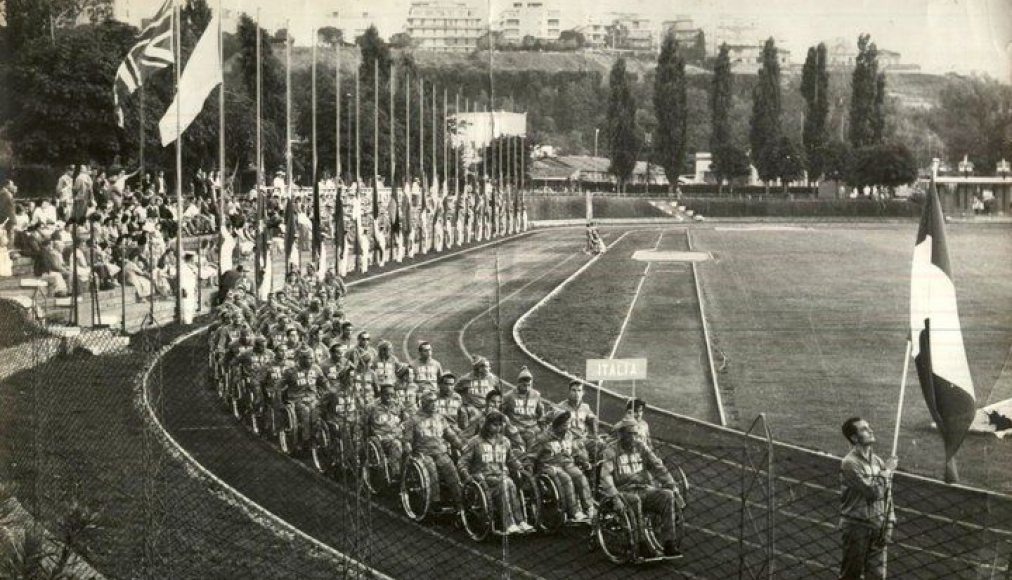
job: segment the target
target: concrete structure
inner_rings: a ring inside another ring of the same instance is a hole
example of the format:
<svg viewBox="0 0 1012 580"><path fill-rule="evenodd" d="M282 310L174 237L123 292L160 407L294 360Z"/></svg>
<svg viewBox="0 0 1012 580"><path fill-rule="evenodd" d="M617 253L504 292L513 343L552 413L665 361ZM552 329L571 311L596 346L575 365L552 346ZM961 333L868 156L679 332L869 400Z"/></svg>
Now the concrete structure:
<svg viewBox="0 0 1012 580"><path fill-rule="evenodd" d="M640 51L656 51L659 45L658 40L658 32L652 20L636 13L614 12L591 14L583 25L576 27L576 31L584 35L586 45L593 48ZM623 29L623 34L612 34L611 31L617 28Z"/></svg>
<svg viewBox="0 0 1012 580"><path fill-rule="evenodd" d="M691 47L695 45L699 33L701 29L695 26L692 18L687 16L679 16L672 20L665 21L661 23L658 43L663 42L669 32L673 32L675 36L676 41L680 47Z"/></svg>
<svg viewBox="0 0 1012 580"><path fill-rule="evenodd" d="M479 39L487 30L483 19L476 8L468 2L448 0L416 0L410 6L406 29L418 49L448 52L469 52L475 50Z"/></svg>
<svg viewBox="0 0 1012 580"><path fill-rule="evenodd" d="M498 21L498 29L502 36L502 42L517 45L522 43L525 37L531 37L543 41L554 41L558 39L562 29L561 22L562 16L556 0L514 0L509 7L501 12Z"/></svg>
<svg viewBox="0 0 1012 580"><path fill-rule="evenodd" d="M572 190L582 187L594 186L599 187L603 184L616 185L616 178L608 172L610 161L607 157L582 156L560 156L556 157L546 157L533 161L531 168L531 176L534 187L558 191L567 189ZM668 182L663 168L655 164L638 161L627 187L641 187L649 180L650 186L661 187L667 186Z"/></svg>
<svg viewBox="0 0 1012 580"><path fill-rule="evenodd" d="M828 60L827 64L829 68L846 69L852 69L855 65L858 52L856 39L850 40L839 37L826 42ZM902 63L901 53L879 47L878 52L879 69L884 71L893 70L900 70L915 71L920 69L919 65Z"/></svg>
<svg viewBox="0 0 1012 580"><path fill-rule="evenodd" d="M763 44L748 44L746 45L728 45L732 72L738 74L755 74L762 68L762 62ZM786 49L777 47L778 59L781 69L785 69L789 67L791 62L790 57L790 51Z"/></svg>
<svg viewBox="0 0 1012 580"><path fill-rule="evenodd" d="M707 44L708 54L715 57L718 52L721 44L736 45L754 44L762 35L755 21L746 18L722 15L716 23L705 29Z"/></svg>

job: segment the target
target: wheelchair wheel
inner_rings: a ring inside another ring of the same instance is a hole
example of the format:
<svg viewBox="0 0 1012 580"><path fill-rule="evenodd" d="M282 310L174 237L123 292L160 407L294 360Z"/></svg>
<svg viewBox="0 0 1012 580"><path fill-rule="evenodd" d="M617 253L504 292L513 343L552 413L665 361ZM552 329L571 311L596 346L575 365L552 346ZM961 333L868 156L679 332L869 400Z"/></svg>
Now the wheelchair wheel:
<svg viewBox="0 0 1012 580"><path fill-rule="evenodd" d="M317 431L314 438L310 443L310 459L313 466L319 473L325 473L329 467L329 463L327 459L327 451L330 446L329 439L326 428L321 426Z"/></svg>
<svg viewBox="0 0 1012 580"><path fill-rule="evenodd" d="M594 533L598 545L609 560L617 564L623 564L633 559L636 547L635 534L632 522L626 512L617 510L609 504L607 507L602 506L594 523Z"/></svg>
<svg viewBox="0 0 1012 580"><path fill-rule="evenodd" d="M566 521L565 509L562 503L561 494L553 478L545 473L536 477L540 493L540 512L537 527L543 531L552 533L558 530Z"/></svg>
<svg viewBox="0 0 1012 580"><path fill-rule="evenodd" d="M235 394L229 395L229 403L230 411L234 418L238 421L242 421L242 416L240 408L240 397Z"/></svg>
<svg viewBox="0 0 1012 580"><path fill-rule="evenodd" d="M401 483L400 494L402 506L407 516L417 522L423 521L429 512L430 506L430 491L432 483L426 469L418 458L410 458L406 463Z"/></svg>
<svg viewBox="0 0 1012 580"><path fill-rule="evenodd" d="M278 444L282 452L288 455L292 454L298 428L296 415L294 405L289 403L284 406L282 414L284 425L279 425L277 432L277 436Z"/></svg>
<svg viewBox="0 0 1012 580"><path fill-rule="evenodd" d="M542 500L540 487L537 476L527 477L521 474L517 474L514 478L519 494L522 508L523 508L527 523L539 529L540 527Z"/></svg>
<svg viewBox="0 0 1012 580"><path fill-rule="evenodd" d="M375 495L380 493L388 488L392 482L388 467L387 460L380 441L374 438L370 438L365 449L365 455L363 479L367 488L371 493Z"/></svg>
<svg viewBox="0 0 1012 580"><path fill-rule="evenodd" d="M492 516L487 494L482 486L473 480L466 485L463 491L464 506L461 515L462 523L469 537L478 542L484 541L493 530Z"/></svg>

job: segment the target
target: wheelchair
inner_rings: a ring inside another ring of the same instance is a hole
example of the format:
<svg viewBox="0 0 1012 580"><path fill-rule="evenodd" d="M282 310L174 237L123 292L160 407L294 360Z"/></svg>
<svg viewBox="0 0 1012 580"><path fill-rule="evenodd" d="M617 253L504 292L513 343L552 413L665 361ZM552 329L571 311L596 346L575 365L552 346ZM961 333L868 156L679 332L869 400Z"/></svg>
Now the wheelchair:
<svg viewBox="0 0 1012 580"><path fill-rule="evenodd" d="M546 473L536 473L533 478L537 488L538 507L536 527L541 531L549 534L554 533L566 525L585 525L590 522L571 522L566 512L566 507L562 492L554 478Z"/></svg>
<svg viewBox="0 0 1012 580"><path fill-rule="evenodd" d="M252 377L245 371L238 369L233 371L232 386L228 390L228 400L231 413L237 421L246 425L255 435L260 433L260 412L257 407L256 395Z"/></svg>
<svg viewBox="0 0 1012 580"><path fill-rule="evenodd" d="M363 468L363 482L372 495L378 495L392 488L394 481L394 475L391 471L389 463L381 441L376 436L370 436L367 441L364 449Z"/></svg>
<svg viewBox="0 0 1012 580"><path fill-rule="evenodd" d="M399 495L405 514L412 520L419 523L425 520L432 514L438 515L455 514L458 510L456 506L450 505L443 501L440 505L432 506L431 495L432 481L428 470L424 464L424 456L406 455L401 477ZM448 495L445 482L439 481L439 485L443 486L441 497L445 499ZM455 461L455 457L451 453L451 457Z"/></svg>
<svg viewBox="0 0 1012 580"><path fill-rule="evenodd" d="M461 514L461 521L466 532L471 539L477 542L482 542L491 535L500 536L505 535L502 510L503 506L492 506L493 497L484 484L473 480L464 485L463 494L464 505ZM540 510L541 500L537 476L529 476L511 471L510 476L516 486L520 501L527 523L539 529L541 516Z"/></svg>
<svg viewBox="0 0 1012 580"><path fill-rule="evenodd" d="M358 426L354 419L345 419L335 414L332 403L323 405L323 416L322 423L327 434L328 444L324 450L329 468L333 477L340 480L349 475L357 474L359 467L362 463L361 459L356 451L359 439L355 436Z"/></svg>
<svg viewBox="0 0 1012 580"><path fill-rule="evenodd" d="M634 520L627 510L619 510L613 501L607 500L602 502L592 524L590 549L600 548L607 559L616 564L640 564L652 562L679 560L683 555L664 556L663 546L658 536L662 527L659 517L653 513L644 512L642 519L647 547L652 554L642 554L639 548L638 531L634 525ZM681 467L676 467L672 473L677 487L683 499L687 499L689 483ZM684 511L676 507L675 530L676 546L680 547L685 533Z"/></svg>
<svg viewBox="0 0 1012 580"><path fill-rule="evenodd" d="M297 450L297 442L300 438L301 430L310 428L299 423L295 405L293 402L284 402L280 409L272 407L270 412L272 417L272 432L282 453L293 456ZM330 435L324 423L320 420L317 427L309 438L305 449L312 465L319 473L326 473L330 463L324 458L330 446Z"/></svg>

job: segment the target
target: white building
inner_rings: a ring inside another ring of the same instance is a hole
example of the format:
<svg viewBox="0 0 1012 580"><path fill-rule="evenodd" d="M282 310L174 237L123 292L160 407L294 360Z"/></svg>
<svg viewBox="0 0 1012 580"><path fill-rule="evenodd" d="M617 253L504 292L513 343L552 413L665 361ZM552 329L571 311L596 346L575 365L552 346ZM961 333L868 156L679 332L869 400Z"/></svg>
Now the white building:
<svg viewBox="0 0 1012 580"><path fill-rule="evenodd" d="M762 68L762 55L764 47L763 44L748 44L744 45L728 45L731 68L732 72L738 74L756 74ZM784 48L778 46L777 49L779 65L782 71L788 68L791 64L790 51Z"/></svg>
<svg viewBox="0 0 1012 580"><path fill-rule="evenodd" d="M468 2L448 0L417 0L411 4L406 29L418 49L448 52L469 52L475 50L479 39L487 30L479 10Z"/></svg>
<svg viewBox="0 0 1012 580"><path fill-rule="evenodd" d="M502 35L502 42L510 44L521 44L524 38L529 36L542 41L557 41L562 30L561 21L561 13L556 0L513 0L508 8L501 12L498 21L498 29Z"/></svg>
<svg viewBox="0 0 1012 580"><path fill-rule="evenodd" d="M636 13L616 12L604 12L589 15L585 23L575 28L582 34L588 47L607 49L646 51L655 51L658 47L658 32L652 20ZM616 28L622 28L622 35L608 33Z"/></svg>

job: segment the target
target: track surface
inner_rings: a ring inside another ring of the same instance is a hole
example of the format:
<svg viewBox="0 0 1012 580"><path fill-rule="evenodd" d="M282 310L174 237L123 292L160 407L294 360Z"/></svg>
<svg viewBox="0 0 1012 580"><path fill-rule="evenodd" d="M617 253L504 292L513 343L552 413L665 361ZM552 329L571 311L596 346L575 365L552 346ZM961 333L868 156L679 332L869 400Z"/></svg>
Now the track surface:
<svg viewBox="0 0 1012 580"><path fill-rule="evenodd" d="M445 522L435 526L415 525L402 516L398 505L390 498L371 504L347 488L309 470L305 465L282 456L263 440L248 434L216 406L213 393L206 389L206 350L201 336L168 353L164 361L166 377L179 377L153 386L157 410L167 429L201 464L248 497L317 539L393 577L433 577L486 578L508 572L514 576L595 578L629 573L608 563L600 553L588 554L586 534L569 529L553 539L540 536L477 545ZM566 381L544 370L511 343L511 326L519 316L589 259L581 253L584 232L577 229L543 232L521 241L484 249L388 278L355 286L347 304L356 325L392 342L401 358L413 354L418 340L430 340L444 368L466 373L470 354L487 355L503 378L513 378L522 364L532 366L539 389L552 400L562 400ZM663 454L676 457L697 484L686 515L690 527L686 542L687 559L672 565L637 567L637 577L729 577L737 575L737 561L741 468L722 458L721 446L741 446L740 436L722 435L669 421L653 421L655 437L687 443L694 451L665 445ZM835 510L837 501L834 471L827 471L817 485L797 485L805 493L786 515L782 507L777 520L778 537L789 538L812 526L825 538L796 538L777 547L783 578L832 578L836 562ZM654 245L659 229L632 230L612 251L629 251ZM896 551L950 550L948 537L932 539L933 546L898 546ZM613 420L620 414L620 400L608 399L601 419ZM967 568L955 561L944 577L971 577ZM748 533L745 546L757 549L760 535ZM606 242L614 241L620 232L605 232ZM902 575L903 558L890 570Z"/></svg>

